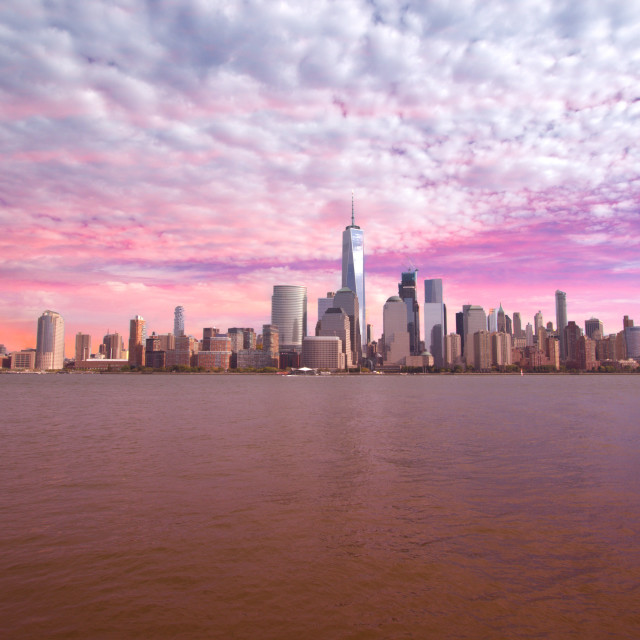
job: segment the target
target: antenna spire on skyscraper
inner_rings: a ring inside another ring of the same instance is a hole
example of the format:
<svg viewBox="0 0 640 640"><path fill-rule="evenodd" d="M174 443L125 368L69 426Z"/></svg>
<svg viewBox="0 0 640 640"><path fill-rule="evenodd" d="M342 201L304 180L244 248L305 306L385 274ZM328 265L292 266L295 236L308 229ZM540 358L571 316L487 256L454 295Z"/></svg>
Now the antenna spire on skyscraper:
<svg viewBox="0 0 640 640"><path fill-rule="evenodd" d="M354 193L352 188L352 226L355 226L354 215Z"/></svg>

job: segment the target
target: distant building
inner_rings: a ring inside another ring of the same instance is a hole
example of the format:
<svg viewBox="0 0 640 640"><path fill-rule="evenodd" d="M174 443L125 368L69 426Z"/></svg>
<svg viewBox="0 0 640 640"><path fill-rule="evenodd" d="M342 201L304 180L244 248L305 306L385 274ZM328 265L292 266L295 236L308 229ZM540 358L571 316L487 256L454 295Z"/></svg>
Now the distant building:
<svg viewBox="0 0 640 640"><path fill-rule="evenodd" d="M566 293L556 289L555 295L556 311L556 322L557 332L560 343L560 358L562 362L568 359L565 330L567 326L567 310Z"/></svg>
<svg viewBox="0 0 640 640"><path fill-rule="evenodd" d="M491 369L491 335L487 330L482 330L474 333L472 338L474 358L473 363L474 369L481 371Z"/></svg>
<svg viewBox="0 0 640 640"><path fill-rule="evenodd" d="M89 359L91 352L91 337L89 334L85 334L78 332L75 339L75 361L77 362Z"/></svg>
<svg viewBox="0 0 640 640"><path fill-rule="evenodd" d="M411 355L418 355L420 347L420 328L419 305L417 298L417 270L401 273L401 280L398 284L398 296L402 299L406 306L407 322L407 330L409 334Z"/></svg>
<svg viewBox="0 0 640 640"><path fill-rule="evenodd" d="M145 366L145 348L146 332L145 321L141 316L137 315L130 321L129 352L129 356L128 361L131 366Z"/></svg>
<svg viewBox="0 0 640 640"><path fill-rule="evenodd" d="M113 334L108 334L103 337L103 343L104 347L101 352L104 354L107 359L122 359L123 341L119 333L115 333Z"/></svg>
<svg viewBox="0 0 640 640"><path fill-rule="evenodd" d="M11 353L10 358L10 369L15 370L32 370L36 368L36 349L26 349Z"/></svg>
<svg viewBox="0 0 640 640"><path fill-rule="evenodd" d="M425 291L425 300L423 309L425 333L424 337L425 349L433 356L435 367L443 367L445 359L445 337L447 334L446 307L443 301L443 286L442 279L427 279L424 281Z"/></svg>
<svg viewBox="0 0 640 640"><path fill-rule="evenodd" d="M464 340L463 355L467 365L474 365L475 359L475 349L473 335L477 332L482 331L486 331L487 323L486 316L483 307L475 305L463 305Z"/></svg>
<svg viewBox="0 0 640 640"><path fill-rule="evenodd" d="M327 309L333 307L333 299L335 295L335 292L327 292L326 297L318 298L317 303L317 318L319 322Z"/></svg>
<svg viewBox="0 0 640 640"><path fill-rule="evenodd" d="M279 331L280 350L301 350L303 337L307 335L307 292L306 287L293 285L274 285L272 299L271 324L277 327Z"/></svg>
<svg viewBox="0 0 640 640"><path fill-rule="evenodd" d="M174 329L173 334L177 337L185 335L185 315L183 306L176 306L174 312Z"/></svg>
<svg viewBox="0 0 640 640"><path fill-rule="evenodd" d="M513 312L513 336L517 338L524 338L524 332L522 329L522 323L521 316L520 312Z"/></svg>
<svg viewBox="0 0 640 640"><path fill-rule="evenodd" d="M512 363L511 336L504 332L498 332L491 334L491 360L492 364L500 368L506 366L511 365Z"/></svg>
<svg viewBox="0 0 640 640"><path fill-rule="evenodd" d="M577 348L577 355L578 365L581 370L593 370L597 368L598 364L596 358L596 345L595 341L586 336L582 336L578 339Z"/></svg>
<svg viewBox="0 0 640 640"><path fill-rule="evenodd" d="M303 339L302 362L302 366L318 369L340 370L345 368L345 359L340 338L333 336L308 336Z"/></svg>
<svg viewBox="0 0 640 640"><path fill-rule="evenodd" d="M333 299L333 308L341 308L348 317L349 323L349 338L351 354L349 358L351 362L351 366L357 366L362 361L362 339L360 322L359 317L359 302L356 294L348 288L342 287L335 295Z"/></svg>
<svg viewBox="0 0 640 640"><path fill-rule="evenodd" d="M384 364L393 364L404 365L407 357L411 356L410 349L410 339L406 323L406 306L402 299L397 296L392 296L386 301L383 310Z"/></svg>
<svg viewBox="0 0 640 640"><path fill-rule="evenodd" d="M534 316L534 332L535 336L538 336L539 331L544 327L543 315L541 311L539 310Z"/></svg>
<svg viewBox="0 0 640 640"><path fill-rule="evenodd" d="M462 355L461 336L457 333L449 333L445 339L445 359L444 366L451 368L462 363Z"/></svg>
<svg viewBox="0 0 640 640"><path fill-rule="evenodd" d="M354 366L358 363L354 361L350 333L350 320L348 315L341 308L331 307L325 313L322 317L321 322L320 336L332 336L340 338L342 351L345 357L345 367L350 367Z"/></svg>
<svg viewBox="0 0 640 640"><path fill-rule="evenodd" d="M64 367L64 320L60 314L50 310L46 310L38 320L37 329L37 336L35 368L44 370L61 369Z"/></svg>
<svg viewBox="0 0 640 640"><path fill-rule="evenodd" d="M585 321L585 335L589 338L594 339L594 333L599 331L599 339L604 335L603 330L603 323L596 318L593 317Z"/></svg>
<svg viewBox="0 0 640 640"><path fill-rule="evenodd" d="M627 358L632 359L640 358L640 326L636 327L632 325L624 329L624 331L626 346Z"/></svg>
<svg viewBox="0 0 640 640"><path fill-rule="evenodd" d="M627 315L626 314L623 318L623 329L630 328L634 326L634 321Z"/></svg>
<svg viewBox="0 0 640 640"><path fill-rule="evenodd" d="M363 334L366 323L364 252L364 234L360 227L355 225L353 195L352 196L352 209L351 224L345 228L342 237L342 281L341 286L350 289L357 295L359 307L359 326Z"/></svg>
<svg viewBox="0 0 640 640"><path fill-rule="evenodd" d="M578 341L582 334L580 327L573 321L569 321L563 332L567 356L565 360L575 366L578 361Z"/></svg>

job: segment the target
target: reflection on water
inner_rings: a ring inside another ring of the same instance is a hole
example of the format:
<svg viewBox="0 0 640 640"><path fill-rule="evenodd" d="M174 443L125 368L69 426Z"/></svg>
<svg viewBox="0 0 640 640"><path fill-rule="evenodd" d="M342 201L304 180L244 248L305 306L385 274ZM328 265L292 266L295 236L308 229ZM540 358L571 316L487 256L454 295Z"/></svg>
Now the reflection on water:
<svg viewBox="0 0 640 640"><path fill-rule="evenodd" d="M3 412L0 519L0 612L6 637L89 638L126 637L155 638L637 638L640 634L640 554L637 543L640 515L640 443L638 419L640 376L457 376L292 378L248 376L47 376L0 376Z"/></svg>

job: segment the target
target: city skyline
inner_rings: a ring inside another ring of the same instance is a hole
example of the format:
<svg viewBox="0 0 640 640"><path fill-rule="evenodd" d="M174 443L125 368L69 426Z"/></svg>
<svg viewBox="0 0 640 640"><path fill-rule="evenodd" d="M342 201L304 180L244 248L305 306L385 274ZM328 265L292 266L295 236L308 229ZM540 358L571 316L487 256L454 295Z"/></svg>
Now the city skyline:
<svg viewBox="0 0 640 640"><path fill-rule="evenodd" d="M128 319L141 314L151 331L170 332L175 305L186 309L186 331L196 333L203 327L261 326L269 322L272 287L283 283L307 287L310 329L316 323L315 299L341 287L339 233L350 223L349 194L354 188L358 222L366 236L366 312L377 339L382 332L382 308L411 262L419 268L418 279L443 279L450 332L457 312L465 303L520 312L525 326L539 309L546 320L555 318L554 290L567 292L567 317L582 326L592 315L602 320L606 334L620 330L622 315L638 316L640 153L630 142L640 133L637 56L640 39L640 8L616 1L594 6L522 1L395 7L363 2L261 5L181 3L180 9L167 5L89 3L79 9L34 2L30 11L9 0L0 9L3 30L0 60L11 72L0 77L0 132L3 142L0 157L0 277L3 283L0 341L13 349L35 347L35 321L45 309L54 309L65 318L66 354L74 353L73 336L80 331L98 339L108 331L127 335Z"/></svg>

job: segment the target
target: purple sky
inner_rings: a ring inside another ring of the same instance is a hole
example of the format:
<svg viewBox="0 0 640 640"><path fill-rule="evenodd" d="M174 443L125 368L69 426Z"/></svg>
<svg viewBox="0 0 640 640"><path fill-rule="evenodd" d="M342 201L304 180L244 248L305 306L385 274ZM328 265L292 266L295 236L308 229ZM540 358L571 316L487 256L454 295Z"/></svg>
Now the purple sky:
<svg viewBox="0 0 640 640"><path fill-rule="evenodd" d="M470 1L414 3L348 1L280 2L136 1L84 2L5 0L0 7L0 271L3 289L0 340L10 348L35 346L36 318L48 307L66 318L68 354L76 331L92 333L95 347L106 330L128 334L128 320L138 313L147 319L149 331L171 331L175 305L185 306L187 332L199 335L203 326L260 326L269 320L273 284L305 284L309 290L309 328L315 325L317 296L340 287L341 232L350 221L351 189L355 192L356 222L365 230L367 314L377 337L382 330L381 305L396 292L400 274L413 260L423 278L443 277L451 329L455 313L465 302L521 312L526 323L539 308L555 326L554 290L567 291L569 320L599 316L607 333L621 330L623 313L640 320L640 3L625 1Z"/></svg>

